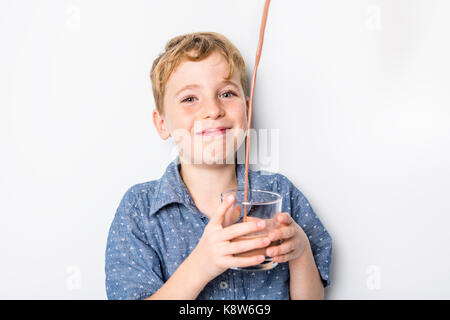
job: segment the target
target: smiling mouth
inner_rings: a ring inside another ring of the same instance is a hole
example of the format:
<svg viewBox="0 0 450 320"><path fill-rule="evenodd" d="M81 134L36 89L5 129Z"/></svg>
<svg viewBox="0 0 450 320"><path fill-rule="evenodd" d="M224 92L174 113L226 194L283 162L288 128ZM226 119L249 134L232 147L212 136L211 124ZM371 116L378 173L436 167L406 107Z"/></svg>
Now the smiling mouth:
<svg viewBox="0 0 450 320"><path fill-rule="evenodd" d="M232 128L222 127L218 127L216 128L212 128L204 130L196 134L206 136L216 136L225 135L227 130L231 129Z"/></svg>

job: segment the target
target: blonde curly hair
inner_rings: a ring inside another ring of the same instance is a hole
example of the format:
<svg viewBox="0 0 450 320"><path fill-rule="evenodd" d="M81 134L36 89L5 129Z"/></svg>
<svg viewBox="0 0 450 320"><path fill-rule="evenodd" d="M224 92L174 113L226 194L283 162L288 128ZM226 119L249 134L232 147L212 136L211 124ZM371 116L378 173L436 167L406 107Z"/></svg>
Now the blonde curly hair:
<svg viewBox="0 0 450 320"><path fill-rule="evenodd" d="M163 99L165 90L165 86L170 76L183 60L196 61L200 61L206 58L213 52L218 52L224 56L228 63L229 67L229 73L226 79L229 80L232 76L235 68L240 71L240 81L245 95L248 95L248 83L245 62L239 50L224 36L218 33L212 32L196 32L182 35L175 37L168 41L165 47L165 51L158 56L154 61L150 73L151 83L157 111L162 115L164 111L163 106Z"/></svg>

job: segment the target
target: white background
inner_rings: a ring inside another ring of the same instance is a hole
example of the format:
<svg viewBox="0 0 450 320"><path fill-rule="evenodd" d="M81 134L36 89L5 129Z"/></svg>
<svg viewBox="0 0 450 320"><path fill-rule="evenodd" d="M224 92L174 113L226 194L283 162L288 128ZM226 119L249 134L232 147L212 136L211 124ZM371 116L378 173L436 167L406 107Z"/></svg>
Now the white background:
<svg viewBox="0 0 450 320"><path fill-rule="evenodd" d="M408 0L324 0L316 1L272 0L262 58L258 74L254 110L255 128L278 129L280 136L279 149L271 155L278 160L278 171L288 176L306 196L333 238L332 286L325 292L328 299L450 298L449 214L450 210L450 36L450 1ZM215 31L225 34L241 51L252 73L264 0L228 1L124 1L1 0L0 5L0 137L1 149L0 298L104 299L104 254L108 230L120 200L127 189L137 183L159 178L173 155L171 144L160 140L150 119L154 105L149 76L150 65L171 37L192 31Z"/></svg>

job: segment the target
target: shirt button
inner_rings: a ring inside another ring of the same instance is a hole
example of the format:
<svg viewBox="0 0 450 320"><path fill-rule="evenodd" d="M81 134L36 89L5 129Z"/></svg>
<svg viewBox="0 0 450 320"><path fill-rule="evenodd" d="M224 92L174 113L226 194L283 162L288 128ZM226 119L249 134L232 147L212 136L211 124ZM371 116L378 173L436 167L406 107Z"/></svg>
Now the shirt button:
<svg viewBox="0 0 450 320"><path fill-rule="evenodd" d="M220 289L224 289L223 290L228 288L228 286L227 282L223 281L221 281L219 285Z"/></svg>

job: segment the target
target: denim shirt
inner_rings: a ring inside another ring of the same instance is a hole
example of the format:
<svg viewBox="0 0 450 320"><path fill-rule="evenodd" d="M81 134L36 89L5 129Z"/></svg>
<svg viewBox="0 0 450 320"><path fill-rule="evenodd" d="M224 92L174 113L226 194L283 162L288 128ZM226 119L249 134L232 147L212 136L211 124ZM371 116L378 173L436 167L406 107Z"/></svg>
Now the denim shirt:
<svg viewBox="0 0 450 320"><path fill-rule="evenodd" d="M143 299L152 295L163 285L195 248L209 220L196 206L179 173L180 166L178 157L169 164L161 179L134 185L127 190L120 203L109 231L107 243L105 267L106 279L106 288L108 299ZM282 212L288 212L309 238L311 248L324 288L330 284L329 274L332 257L332 242L330 236L314 212L305 196L283 175L259 171L249 170L249 188L259 189L277 192L282 195ZM229 269L208 283L198 295L197 300L212 299L232 300L249 299L253 300L272 299L290 299L289 288L289 262L284 262L270 270L260 271L244 271ZM245 165L236 163L236 174L239 189L244 187Z"/></svg>

